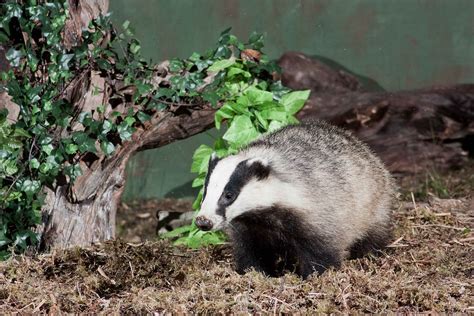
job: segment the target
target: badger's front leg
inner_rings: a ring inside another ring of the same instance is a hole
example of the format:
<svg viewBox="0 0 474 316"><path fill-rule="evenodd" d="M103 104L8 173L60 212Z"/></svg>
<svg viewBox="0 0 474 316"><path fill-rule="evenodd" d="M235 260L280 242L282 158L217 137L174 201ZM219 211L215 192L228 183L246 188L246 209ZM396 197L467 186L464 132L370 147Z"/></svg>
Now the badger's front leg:
<svg viewBox="0 0 474 316"><path fill-rule="evenodd" d="M247 229L243 225L238 231L234 231L231 235L232 241L234 258L237 272L241 274L252 268L269 276L280 276L285 268L287 255L280 247L275 247L275 243L270 241L273 239L271 234L264 229L256 227L258 229ZM280 246L282 243L276 243Z"/></svg>
<svg viewBox="0 0 474 316"><path fill-rule="evenodd" d="M263 259L258 253L255 248L253 248L251 244L248 244L241 240L234 240L233 247L233 252L235 264L236 271L240 274L244 274L248 270L252 268L259 272L268 273L267 269L266 269L264 264Z"/></svg>

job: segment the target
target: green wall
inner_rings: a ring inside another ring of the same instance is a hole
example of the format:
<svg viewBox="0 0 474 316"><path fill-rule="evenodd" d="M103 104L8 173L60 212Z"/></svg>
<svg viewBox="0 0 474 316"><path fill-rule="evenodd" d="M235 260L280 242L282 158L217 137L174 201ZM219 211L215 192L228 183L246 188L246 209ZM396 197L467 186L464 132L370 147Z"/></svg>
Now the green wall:
<svg viewBox="0 0 474 316"><path fill-rule="evenodd" d="M120 24L125 20L129 20L142 44L143 55L156 61L176 57L188 57L195 51L204 51L213 46L220 32L230 26L236 35L245 39L253 30L266 34L266 52L272 57L277 58L285 51L294 50L331 59L355 73L374 79L386 90L410 89L438 84L474 82L474 0L343 0L322 1L264 0L111 0L111 9L115 23ZM137 154L129 166L129 179L124 199L155 197L174 194L178 196L190 194L185 184L193 178L188 171L193 150L203 141L211 142L212 136L200 135L194 138L159 149Z"/></svg>

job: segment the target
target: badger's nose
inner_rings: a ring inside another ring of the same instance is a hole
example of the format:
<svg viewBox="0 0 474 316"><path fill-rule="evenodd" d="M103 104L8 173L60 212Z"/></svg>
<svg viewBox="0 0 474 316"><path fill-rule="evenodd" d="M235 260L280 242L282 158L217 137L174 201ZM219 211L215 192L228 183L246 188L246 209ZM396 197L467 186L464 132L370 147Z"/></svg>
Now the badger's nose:
<svg viewBox="0 0 474 316"><path fill-rule="evenodd" d="M208 231L212 229L213 225L212 221L208 219L203 216L199 216L195 218L195 223L198 228L204 231Z"/></svg>

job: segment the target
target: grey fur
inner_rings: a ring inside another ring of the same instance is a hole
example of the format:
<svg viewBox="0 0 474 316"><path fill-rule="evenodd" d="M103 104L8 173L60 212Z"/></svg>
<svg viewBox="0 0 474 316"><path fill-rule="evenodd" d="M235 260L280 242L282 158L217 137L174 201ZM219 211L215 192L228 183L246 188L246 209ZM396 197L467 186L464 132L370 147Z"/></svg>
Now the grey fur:
<svg viewBox="0 0 474 316"><path fill-rule="evenodd" d="M245 194L246 199L256 201L241 201L236 205L246 205L242 212L233 209L234 215L230 214L225 221L231 222L233 217L259 210L265 207L282 206L295 212L304 222L305 228L314 231L324 240L330 242L336 258L340 260L358 252L354 247L365 248L364 241L369 241L368 245L382 246L386 244L391 235L391 211L396 193L396 187L392 178L382 163L367 146L346 131L320 121L316 121L287 127L265 136L250 144L231 159L248 160L263 160L271 169L270 176L259 184L253 183L255 188ZM265 198L258 188L265 185L266 181L271 185L278 183L275 190L264 191L276 195L273 205L258 204L260 199L273 201L273 198ZM217 163L216 171L222 162L230 158L225 158ZM282 202L276 197L287 194ZM209 215L210 211L205 209L203 216Z"/></svg>

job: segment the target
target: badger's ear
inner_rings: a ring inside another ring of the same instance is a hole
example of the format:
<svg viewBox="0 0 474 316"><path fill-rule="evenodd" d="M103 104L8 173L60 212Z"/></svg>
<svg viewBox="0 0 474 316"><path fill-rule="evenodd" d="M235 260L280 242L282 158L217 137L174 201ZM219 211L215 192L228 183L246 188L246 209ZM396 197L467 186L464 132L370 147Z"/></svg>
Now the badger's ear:
<svg viewBox="0 0 474 316"><path fill-rule="evenodd" d="M221 159L219 158L218 158L215 152L213 152L209 160L208 169L208 173L212 172L212 168L213 170L219 160Z"/></svg>
<svg viewBox="0 0 474 316"><path fill-rule="evenodd" d="M258 180L262 180L267 178L269 176L271 169L271 167L269 163L266 159L262 158L252 158L247 161L247 164L252 175L254 175Z"/></svg>

